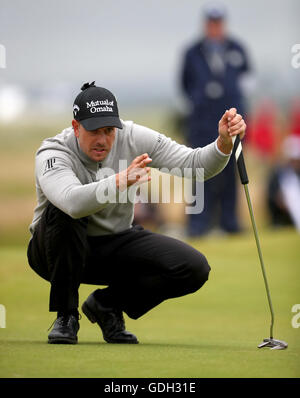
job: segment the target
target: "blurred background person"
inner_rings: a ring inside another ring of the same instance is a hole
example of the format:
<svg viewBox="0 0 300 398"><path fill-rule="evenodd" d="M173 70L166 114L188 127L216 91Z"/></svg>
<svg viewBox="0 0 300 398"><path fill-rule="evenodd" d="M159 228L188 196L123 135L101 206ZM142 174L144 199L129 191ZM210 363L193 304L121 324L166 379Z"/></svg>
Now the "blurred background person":
<svg viewBox="0 0 300 398"><path fill-rule="evenodd" d="M222 110L236 107L239 113L246 117L246 112L243 92L247 85L247 78L251 78L249 62L244 48L240 43L228 36L226 28L226 10L222 4L216 3L204 7L204 36L185 51L181 79L181 86L184 94L191 106L190 112L186 119L187 142L190 147L203 147L217 137L216 124L222 114ZM202 213L188 216L188 233L191 237L205 234L210 231L215 224L219 225L222 230L228 233L236 233L240 231L240 225L237 215L237 201L235 159L233 155L229 163L222 173L204 185L204 200L205 206Z"/></svg>
<svg viewBox="0 0 300 398"><path fill-rule="evenodd" d="M290 107L289 116L288 114L290 121L290 133L296 135L300 137L300 98L294 98L291 103Z"/></svg>
<svg viewBox="0 0 300 398"><path fill-rule="evenodd" d="M283 142L282 146L283 158L284 158L283 162L276 165L270 174L268 185L268 194L267 198L268 208L271 220L271 225L275 227L294 225L300 233L300 135L294 134L290 134Z"/></svg>
<svg viewBox="0 0 300 398"><path fill-rule="evenodd" d="M281 138L282 133L281 128L280 116L276 104L270 99L265 98L264 100L258 101L252 112L248 117L251 121L250 123L251 127L249 132L247 131L247 145L253 149L258 156L258 160L263 161L264 166L267 166L276 161L279 155Z"/></svg>

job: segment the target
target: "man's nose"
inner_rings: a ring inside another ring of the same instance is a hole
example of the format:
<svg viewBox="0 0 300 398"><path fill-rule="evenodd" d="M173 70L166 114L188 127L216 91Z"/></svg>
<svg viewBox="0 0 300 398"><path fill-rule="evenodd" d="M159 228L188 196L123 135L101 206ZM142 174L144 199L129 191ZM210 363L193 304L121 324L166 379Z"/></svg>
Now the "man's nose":
<svg viewBox="0 0 300 398"><path fill-rule="evenodd" d="M97 135L96 142L98 145L105 145L106 141L106 137L104 133L100 132L102 133L98 133Z"/></svg>

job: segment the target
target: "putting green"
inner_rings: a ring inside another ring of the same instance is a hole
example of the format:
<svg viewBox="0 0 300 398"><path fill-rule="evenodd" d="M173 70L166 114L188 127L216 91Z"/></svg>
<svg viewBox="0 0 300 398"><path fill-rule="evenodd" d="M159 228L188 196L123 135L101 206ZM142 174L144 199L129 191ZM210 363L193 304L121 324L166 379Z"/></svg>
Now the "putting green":
<svg viewBox="0 0 300 398"><path fill-rule="evenodd" d="M261 244L275 312L274 337L289 342L288 350L278 351L257 348L258 344L269 335L270 315L254 238L251 232L231 238L207 238L188 242L206 255L212 268L209 280L201 290L194 294L165 302L137 321L126 318L127 329L138 335L140 345L111 345L104 343L100 331L83 316L80 324L79 345L47 345L47 330L56 316L48 312L49 285L32 272L27 264L25 247L0 247L0 303L6 307L6 328L0 328L0 377L101 377L169 377L189 377L193 378L212 377L262 377L300 377L300 328L292 327L292 318L297 314L292 312L293 304L300 304L300 237L294 230L260 231ZM80 286L80 304L92 290L93 286ZM295 323L300 324L300 318Z"/></svg>

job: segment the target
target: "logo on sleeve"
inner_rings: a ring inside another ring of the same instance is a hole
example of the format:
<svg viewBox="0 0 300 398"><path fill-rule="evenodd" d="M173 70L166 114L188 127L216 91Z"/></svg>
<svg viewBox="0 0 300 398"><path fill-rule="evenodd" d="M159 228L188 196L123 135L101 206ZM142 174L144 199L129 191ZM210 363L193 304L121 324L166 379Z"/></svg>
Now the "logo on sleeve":
<svg viewBox="0 0 300 398"><path fill-rule="evenodd" d="M54 156L53 158L47 159L45 167L43 174L43 175L47 173L49 171L54 169L54 165L56 161L56 159Z"/></svg>

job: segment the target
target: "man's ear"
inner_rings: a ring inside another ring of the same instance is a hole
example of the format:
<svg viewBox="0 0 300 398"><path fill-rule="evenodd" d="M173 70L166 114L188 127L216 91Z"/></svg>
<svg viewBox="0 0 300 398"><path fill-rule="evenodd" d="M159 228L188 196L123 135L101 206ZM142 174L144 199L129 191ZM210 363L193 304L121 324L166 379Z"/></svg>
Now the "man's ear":
<svg viewBox="0 0 300 398"><path fill-rule="evenodd" d="M74 119L72 121L72 125L74 132L75 135L78 139L79 135L79 127L80 123Z"/></svg>

